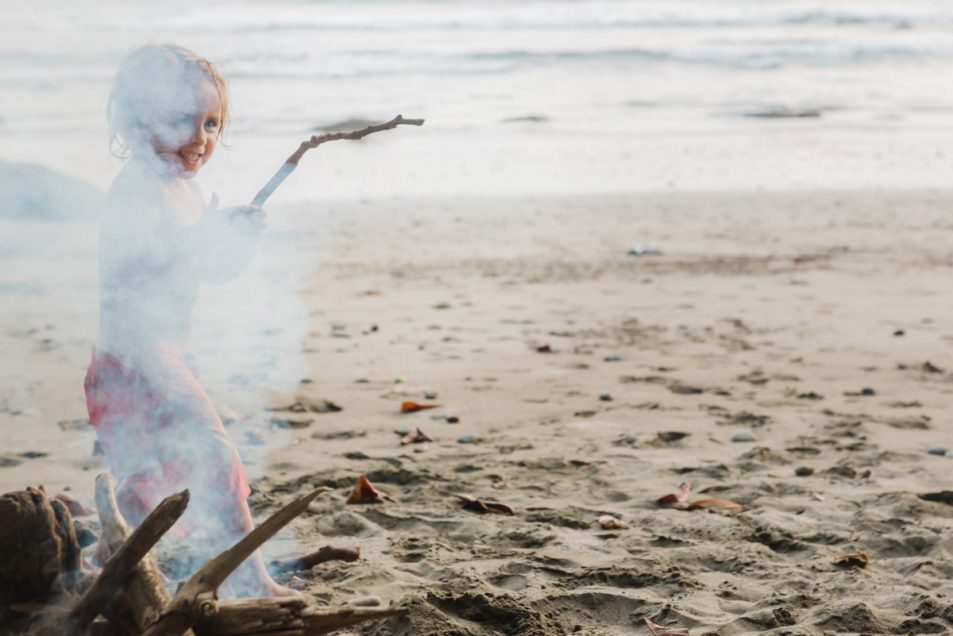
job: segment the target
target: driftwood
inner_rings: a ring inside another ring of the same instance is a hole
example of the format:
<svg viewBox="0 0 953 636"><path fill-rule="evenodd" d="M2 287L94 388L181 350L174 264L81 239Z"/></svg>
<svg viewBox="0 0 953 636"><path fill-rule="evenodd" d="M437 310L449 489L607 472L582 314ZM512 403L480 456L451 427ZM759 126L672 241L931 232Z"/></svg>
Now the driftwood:
<svg viewBox="0 0 953 636"><path fill-rule="evenodd" d="M32 617L33 629L26 632L35 636L162 636L192 634L192 625L201 636L315 636L357 624L406 614L407 609L347 606L327 607L310 605L304 598L264 598L218 601L217 589L232 572L265 541L306 509L312 500L328 488L318 488L281 509L232 547L209 561L185 583L170 601L162 580L148 552L184 512L188 503L188 490L168 497L131 533L116 505L112 479L101 475L97 480L97 504L103 528L102 539L108 551L119 544L97 578L73 608L35 603L13 603L10 609ZM284 562L287 569L306 567L331 559L354 560L359 557L359 550L325 547L311 554ZM24 493L25 501L47 501L41 509L48 511L42 518L69 515L67 510L52 512L54 507L40 490ZM70 554L67 565L78 567L79 560ZM56 534L68 537L69 532L64 530Z"/></svg>
<svg viewBox="0 0 953 636"><path fill-rule="evenodd" d="M42 487L23 490L0 495L0 605L8 603L44 603L56 586L63 590L71 587L70 582L62 580L74 578L80 571L80 549L68 509L59 501L50 499Z"/></svg>
<svg viewBox="0 0 953 636"><path fill-rule="evenodd" d="M294 501L275 513L232 547L210 560L184 584L155 624L144 632L144 636L179 636L200 618L214 615L218 610L218 603L215 596L216 590L233 571L268 539L307 508L311 501L329 488L317 488L307 495Z"/></svg>
<svg viewBox="0 0 953 636"><path fill-rule="evenodd" d="M163 578L156 564L154 557L150 552L138 563L102 613L124 633L139 634L155 621L172 599L165 587ZM132 532L119 509L115 495L115 480L109 473L103 473L96 477L96 505L101 523L100 543L100 556L108 559L129 537Z"/></svg>
<svg viewBox="0 0 953 636"><path fill-rule="evenodd" d="M301 143L299 147L285 162L267 183L261 188L252 201L252 205L262 206L277 188L297 166L300 160L306 152L326 142L336 140L358 140L370 134L377 132L394 128L399 125L409 125L420 126L424 124L424 119L405 119L400 115L385 123L368 126L360 130L339 132L316 135Z"/></svg>
<svg viewBox="0 0 953 636"><path fill-rule="evenodd" d="M278 574L295 571L306 571L321 563L334 560L352 562L360 559L360 548L339 548L331 546L325 546L307 555L283 561L274 561L271 565L272 572Z"/></svg>
<svg viewBox="0 0 953 636"><path fill-rule="evenodd" d="M377 620L406 614L406 610L401 608L370 608L346 606L342 607L316 607L299 598L280 599L249 599L219 602L217 614L201 619L196 625L196 631L201 635L212 634L223 636L276 636L316 636L371 620Z"/></svg>
<svg viewBox="0 0 953 636"><path fill-rule="evenodd" d="M68 634L83 634L96 617L115 594L120 587L124 586L131 572L163 535L185 511L189 500L189 494L187 490L166 498L150 513L142 523L122 544L105 564L99 576L71 611L67 619L64 631Z"/></svg>

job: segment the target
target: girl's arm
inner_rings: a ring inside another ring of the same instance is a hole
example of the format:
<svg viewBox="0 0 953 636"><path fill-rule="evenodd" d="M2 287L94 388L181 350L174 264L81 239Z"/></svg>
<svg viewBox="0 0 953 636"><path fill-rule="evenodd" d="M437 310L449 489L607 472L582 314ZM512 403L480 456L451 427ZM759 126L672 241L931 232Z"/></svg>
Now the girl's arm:
<svg viewBox="0 0 953 636"><path fill-rule="evenodd" d="M196 260L197 271L201 281L211 284L223 284L232 280L244 270L255 253L260 235L264 228L265 212L260 206L241 206L219 210L217 196L213 194L209 205L201 216L188 230L191 247Z"/></svg>

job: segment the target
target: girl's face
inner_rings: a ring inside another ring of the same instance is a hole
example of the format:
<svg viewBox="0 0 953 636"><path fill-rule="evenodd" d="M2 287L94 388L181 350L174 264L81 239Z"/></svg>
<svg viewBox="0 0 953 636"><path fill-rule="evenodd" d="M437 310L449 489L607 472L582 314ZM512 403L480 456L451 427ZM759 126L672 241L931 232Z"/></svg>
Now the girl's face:
<svg viewBox="0 0 953 636"><path fill-rule="evenodd" d="M188 179L194 177L197 173L210 159L221 131L222 119L222 106L217 90L211 81L203 80L191 92L191 97L166 110L151 127L151 140L152 150L168 171L170 176Z"/></svg>

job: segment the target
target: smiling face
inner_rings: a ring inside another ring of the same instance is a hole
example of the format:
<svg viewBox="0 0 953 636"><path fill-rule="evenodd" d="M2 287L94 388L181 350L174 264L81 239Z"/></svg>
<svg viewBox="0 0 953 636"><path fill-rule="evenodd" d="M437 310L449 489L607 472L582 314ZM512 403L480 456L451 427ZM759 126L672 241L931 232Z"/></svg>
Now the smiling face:
<svg viewBox="0 0 953 636"><path fill-rule="evenodd" d="M188 94L188 98L166 108L150 125L150 140L152 149L168 176L188 179L194 177L211 157L221 132L223 120L223 106L217 89L211 81L202 78L196 80L197 84Z"/></svg>

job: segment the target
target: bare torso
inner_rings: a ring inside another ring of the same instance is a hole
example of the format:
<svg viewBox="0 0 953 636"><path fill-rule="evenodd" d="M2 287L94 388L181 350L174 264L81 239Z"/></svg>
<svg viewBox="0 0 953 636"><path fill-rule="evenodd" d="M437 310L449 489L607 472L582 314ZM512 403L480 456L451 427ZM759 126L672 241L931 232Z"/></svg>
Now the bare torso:
<svg viewBox="0 0 953 636"><path fill-rule="evenodd" d="M100 327L98 349L124 360L135 361L154 351L183 351L188 340L192 313L199 285L192 245L187 232L202 213L204 204L200 190L194 182L176 178L164 179L144 161L133 158L125 165L111 186L100 234L99 253L100 299Z"/></svg>

